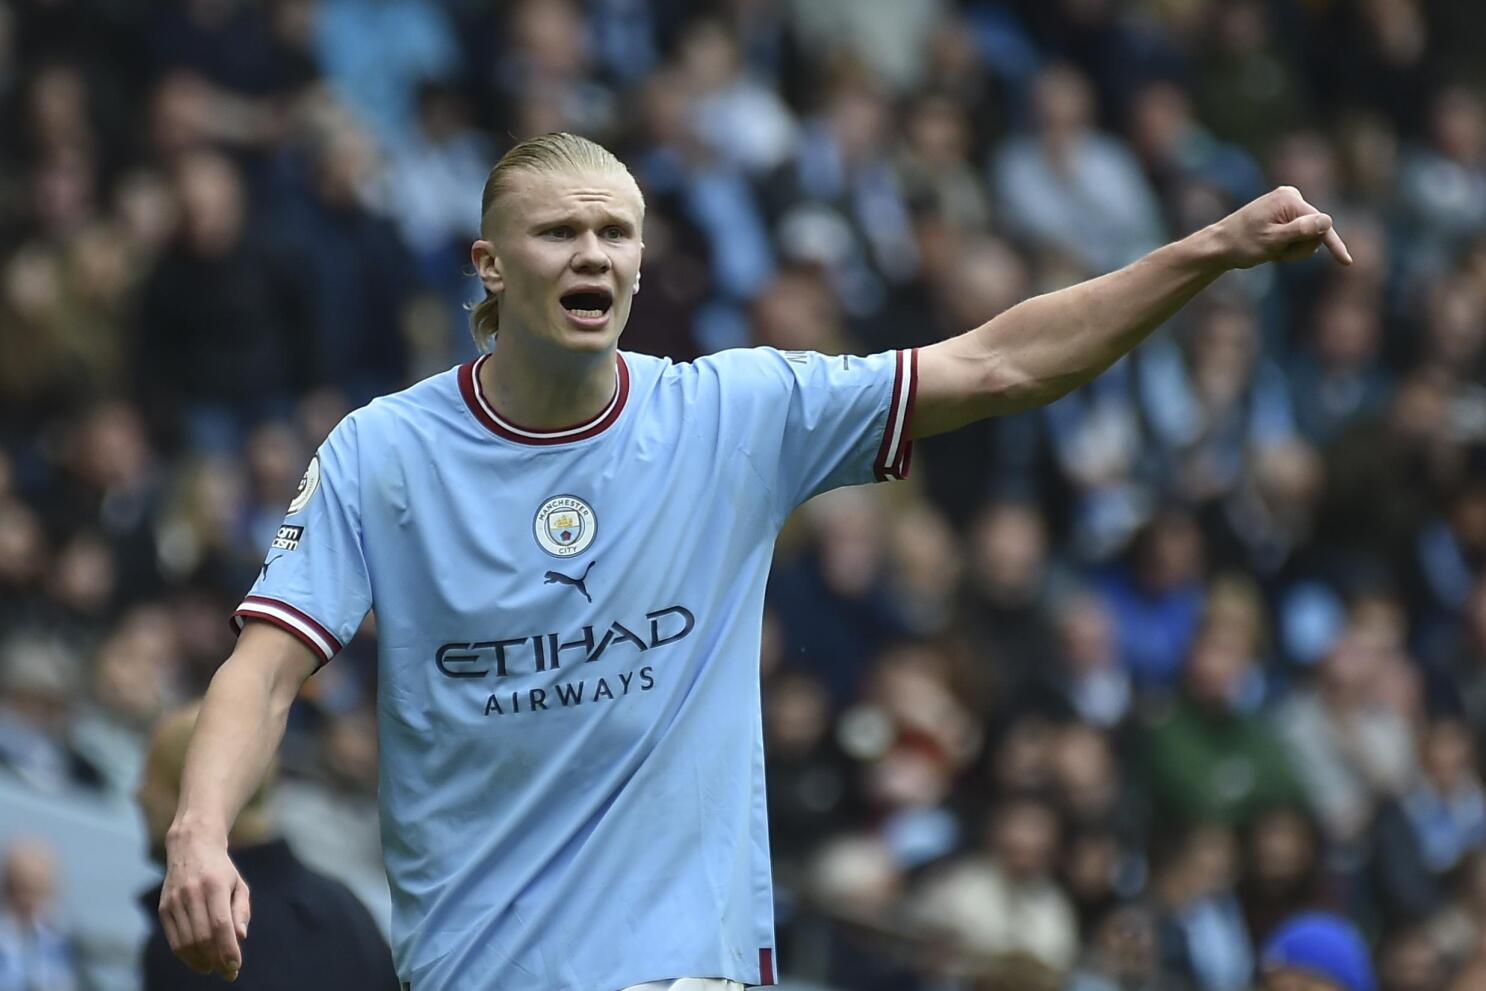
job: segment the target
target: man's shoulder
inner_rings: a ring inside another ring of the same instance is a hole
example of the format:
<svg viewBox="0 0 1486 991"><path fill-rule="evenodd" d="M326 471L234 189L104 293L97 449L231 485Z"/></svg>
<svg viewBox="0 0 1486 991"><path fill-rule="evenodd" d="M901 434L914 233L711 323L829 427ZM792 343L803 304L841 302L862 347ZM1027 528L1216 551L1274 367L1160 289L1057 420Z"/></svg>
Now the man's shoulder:
<svg viewBox="0 0 1486 991"><path fill-rule="evenodd" d="M814 352L782 350L764 346L730 348L706 354L690 361L675 362L670 359L626 352L624 356L633 376L650 376L663 383L679 383L705 381L728 383L744 382L761 378L782 382L791 377L791 368L807 366L811 361L827 358Z"/></svg>
<svg viewBox="0 0 1486 991"><path fill-rule="evenodd" d="M403 389L380 396L346 415L335 431L354 434L359 441L411 428L424 428L459 424L459 388L458 379L461 366L456 366L430 376Z"/></svg>

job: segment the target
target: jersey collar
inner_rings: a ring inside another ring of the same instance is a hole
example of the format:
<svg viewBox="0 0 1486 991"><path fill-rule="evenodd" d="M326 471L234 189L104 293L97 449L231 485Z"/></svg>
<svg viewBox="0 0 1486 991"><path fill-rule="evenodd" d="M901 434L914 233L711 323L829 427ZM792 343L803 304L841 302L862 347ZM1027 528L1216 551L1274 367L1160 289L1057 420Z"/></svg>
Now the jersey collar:
<svg viewBox="0 0 1486 991"><path fill-rule="evenodd" d="M502 417L488 400L481 385L481 367L492 357L488 353L459 367L459 387L465 402L476 419L491 432L504 439L529 445L554 445L588 439L604 431L618 419L627 399L630 379L628 368L622 354L616 353L616 389L608 405L593 418L575 425L548 430L524 427Z"/></svg>

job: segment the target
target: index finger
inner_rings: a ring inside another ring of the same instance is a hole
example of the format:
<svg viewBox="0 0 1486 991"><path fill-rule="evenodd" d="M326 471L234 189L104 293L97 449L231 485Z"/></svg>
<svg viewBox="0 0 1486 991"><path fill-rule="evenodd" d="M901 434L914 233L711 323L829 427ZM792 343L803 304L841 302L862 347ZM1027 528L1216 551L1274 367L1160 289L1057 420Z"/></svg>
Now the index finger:
<svg viewBox="0 0 1486 991"><path fill-rule="evenodd" d="M1322 239L1324 244L1336 260L1343 265L1350 265L1354 262L1349 251L1333 225L1325 233Z"/></svg>

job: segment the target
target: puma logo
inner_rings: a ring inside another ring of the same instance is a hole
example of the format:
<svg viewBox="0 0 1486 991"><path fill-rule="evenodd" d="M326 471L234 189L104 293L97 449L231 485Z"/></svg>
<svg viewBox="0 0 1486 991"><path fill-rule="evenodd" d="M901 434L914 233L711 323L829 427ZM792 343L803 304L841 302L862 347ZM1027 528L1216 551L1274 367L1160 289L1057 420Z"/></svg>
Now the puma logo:
<svg viewBox="0 0 1486 991"><path fill-rule="evenodd" d="M260 580L266 579L267 571L271 565L284 556L282 553L270 559L266 560L260 569Z"/></svg>
<svg viewBox="0 0 1486 991"><path fill-rule="evenodd" d="M586 579L596 561L590 561L582 576L578 578L573 578L555 571L546 571L544 584L558 583L571 586L581 592L591 604L593 600L586 587Z"/></svg>

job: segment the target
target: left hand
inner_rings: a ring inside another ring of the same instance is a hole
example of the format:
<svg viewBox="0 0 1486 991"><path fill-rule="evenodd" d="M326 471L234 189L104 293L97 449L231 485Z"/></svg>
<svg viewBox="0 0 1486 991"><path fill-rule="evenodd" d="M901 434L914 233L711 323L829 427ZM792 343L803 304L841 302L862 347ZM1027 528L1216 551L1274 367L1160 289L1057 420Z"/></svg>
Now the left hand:
<svg viewBox="0 0 1486 991"><path fill-rule="evenodd" d="M1332 218L1306 202L1294 186L1282 186L1252 201L1212 226L1220 239L1223 260L1228 268L1249 268L1267 261L1291 261L1307 257L1315 253L1324 245L1339 263L1350 266L1352 259L1346 246L1334 228Z"/></svg>

